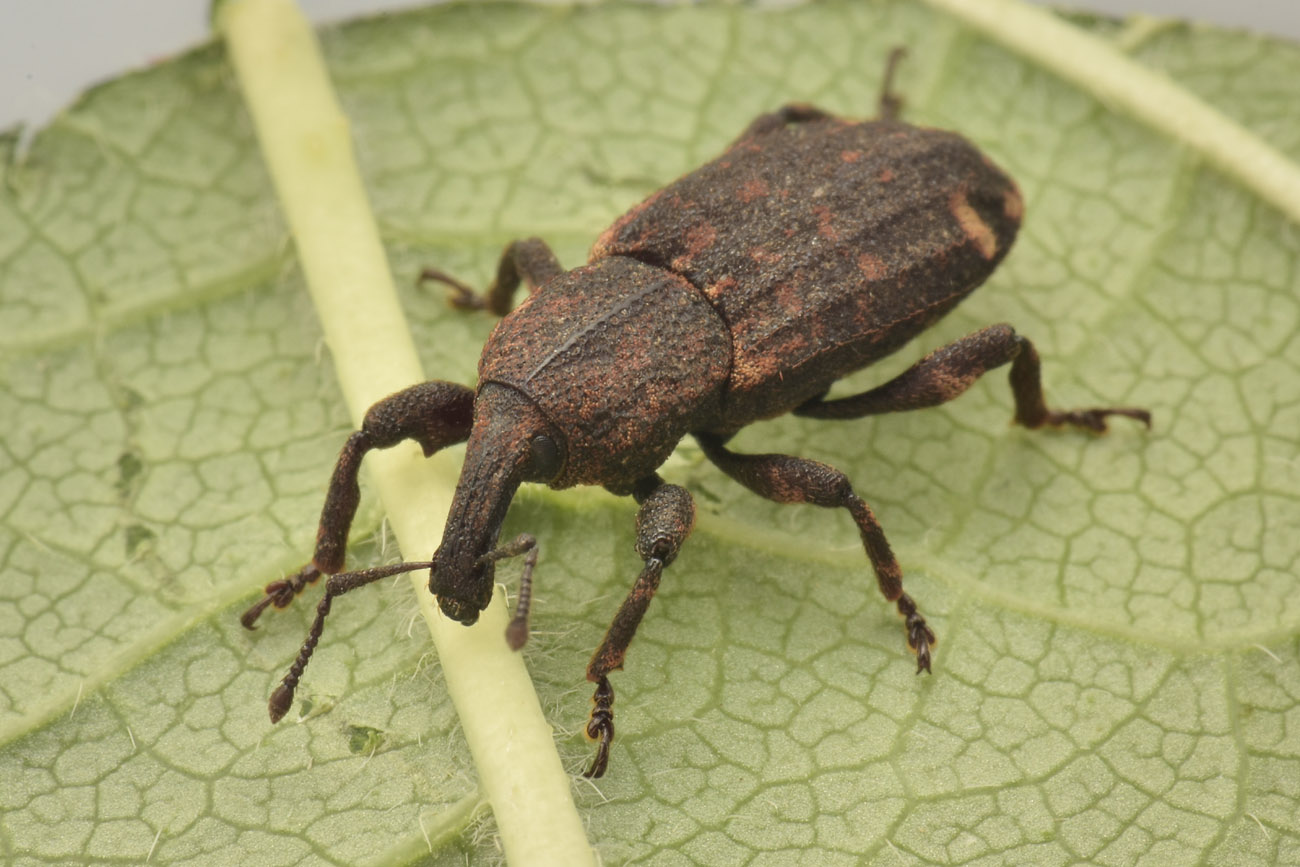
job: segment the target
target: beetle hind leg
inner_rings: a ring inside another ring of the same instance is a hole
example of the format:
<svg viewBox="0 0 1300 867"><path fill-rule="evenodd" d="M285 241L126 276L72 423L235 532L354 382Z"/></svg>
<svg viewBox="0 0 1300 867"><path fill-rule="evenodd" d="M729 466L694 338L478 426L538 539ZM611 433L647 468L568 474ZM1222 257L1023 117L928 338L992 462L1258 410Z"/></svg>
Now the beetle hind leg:
<svg viewBox="0 0 1300 867"><path fill-rule="evenodd" d="M1127 417L1140 422L1150 429L1152 417L1147 409L1124 407L1100 408L1061 411L1049 409L1045 403L1041 381L1041 366L1037 351L1028 339L1014 334L1015 353L1009 377L1016 405L1015 422L1029 429L1035 429L1045 426L1053 427L1074 426L1100 434L1107 430L1107 418L1111 416Z"/></svg>
<svg viewBox="0 0 1300 867"><path fill-rule="evenodd" d="M1060 411L1047 408L1042 387L1039 357L1032 343L1004 323L983 329L939 348L893 379L865 392L835 400L813 399L795 409L794 415L828 419L845 419L938 406L962 395L984 372L1011 363L1010 380L1015 402L1015 422L1027 428L1074 426L1099 434L1107 431L1107 419L1112 416L1131 418L1151 427L1151 415L1146 409L1121 407Z"/></svg>
<svg viewBox="0 0 1300 867"><path fill-rule="evenodd" d="M900 615L904 618L908 646L917 656L917 673L931 669L931 648L938 642L935 634L919 611L914 600L903 591L901 569L872 510L854 491L846 475L837 469L816 461L778 454L745 455L732 452L724 447L723 439L714 435L698 434L697 438L706 456L725 473L759 495L780 503L807 503L829 508L845 508L856 522L866 552L876 575L880 592L889 601L894 602Z"/></svg>
<svg viewBox="0 0 1300 867"><path fill-rule="evenodd" d="M751 122L732 144L733 145L750 138L767 134L793 124L800 124L833 119L834 115L822 109L807 103L792 103L779 107L776 111L761 115ZM904 46L896 46L890 52L886 61L877 108L879 120L898 120L903 104L903 99L893 88L897 68L907 52Z"/></svg>

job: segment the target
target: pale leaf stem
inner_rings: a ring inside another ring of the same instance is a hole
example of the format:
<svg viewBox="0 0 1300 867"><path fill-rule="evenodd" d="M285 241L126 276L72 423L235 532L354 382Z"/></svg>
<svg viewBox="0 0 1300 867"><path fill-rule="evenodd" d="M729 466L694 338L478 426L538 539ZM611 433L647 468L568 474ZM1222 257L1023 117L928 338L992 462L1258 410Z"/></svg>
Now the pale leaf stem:
<svg viewBox="0 0 1300 867"><path fill-rule="evenodd" d="M291 0L228 0L218 7L214 20L227 45L306 278L352 417L358 421L371 402L424 378L394 287L387 260L357 167L347 121L334 93L313 31ZM521 656L508 649L504 636L507 619L501 592L475 627L466 628L441 616L425 586L427 577L416 572L412 579L484 789L493 810L507 857L513 865L593 863L593 855L572 798L571 787ZM424 461L417 446L411 444L367 457L368 466L406 559L427 559L432 553L451 498L456 468L446 460Z"/></svg>
<svg viewBox="0 0 1300 867"><path fill-rule="evenodd" d="M1123 113L1200 153L1208 163L1284 213L1291 220L1300 224L1300 166L1233 119L1167 77L1124 54L1119 47L1066 22L1051 11L1014 0L925 0L929 5L942 9L981 33L1085 91L1111 110Z"/></svg>

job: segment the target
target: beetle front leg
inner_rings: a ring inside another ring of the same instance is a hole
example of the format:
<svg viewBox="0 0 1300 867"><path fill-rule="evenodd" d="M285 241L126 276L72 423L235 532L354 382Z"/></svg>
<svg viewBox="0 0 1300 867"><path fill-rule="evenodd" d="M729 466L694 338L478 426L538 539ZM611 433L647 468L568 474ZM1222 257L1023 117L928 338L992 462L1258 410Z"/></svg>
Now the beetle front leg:
<svg viewBox="0 0 1300 867"><path fill-rule="evenodd" d="M527 283L531 291L564 270L550 247L540 238L533 237L514 241L507 245L499 261L496 278L481 295L466 284L438 269L426 268L419 274L418 282L432 281L442 283L452 288L451 303L457 308L471 310L487 310L499 316L509 313L513 305L513 297L521 281Z"/></svg>
<svg viewBox="0 0 1300 867"><path fill-rule="evenodd" d="M824 507L847 509L857 524L864 547L876 575L880 591L887 600L895 603L899 614L904 618L908 645L917 655L917 673L931 670L931 648L938 641L912 599L903 591L901 569L872 510L855 492L844 473L820 462L779 454L742 455L724 448L722 437L702 434L696 436L708 458L728 475L759 495L780 503L808 503Z"/></svg>
<svg viewBox="0 0 1300 867"><path fill-rule="evenodd" d="M656 474L640 481L632 492L640 506L636 519L637 531L636 551L645 564L633 587L620 608L588 665L586 678L597 685L586 731L588 738L598 742L597 754L584 776L594 778L602 777L607 767L614 731L612 706L614 694L608 679L608 673L622 668L627 649L658 587L663 569L673 562L694 524L695 508L690 493L680 486L665 483Z"/></svg>
<svg viewBox="0 0 1300 867"><path fill-rule="evenodd" d="M473 419L474 391L462 385L440 381L429 381L406 389L381 400L368 410L360 429L351 435L341 452L330 482L318 527L316 546L312 560L292 577L272 582L265 587L265 596L242 615L241 623L250 630L267 607L284 608L308 585L319 579L321 575L338 573L343 569L348 534L360 499L358 476L362 458L371 449L391 447L407 439L418 441L426 456L468 438Z"/></svg>
<svg viewBox="0 0 1300 867"><path fill-rule="evenodd" d="M1042 389L1039 357L1031 342L1018 334L1007 324L988 327L938 349L895 378L869 391L836 400L814 399L794 409L794 415L830 419L846 419L932 407L945 403L964 393L978 378L991 369L1011 363L1010 380L1016 407L1014 421L1028 428L1074 426L1098 433L1106 432L1108 416L1121 416L1135 419L1150 427L1151 419L1148 410L1135 408L1094 408L1070 411L1053 411L1046 406Z"/></svg>

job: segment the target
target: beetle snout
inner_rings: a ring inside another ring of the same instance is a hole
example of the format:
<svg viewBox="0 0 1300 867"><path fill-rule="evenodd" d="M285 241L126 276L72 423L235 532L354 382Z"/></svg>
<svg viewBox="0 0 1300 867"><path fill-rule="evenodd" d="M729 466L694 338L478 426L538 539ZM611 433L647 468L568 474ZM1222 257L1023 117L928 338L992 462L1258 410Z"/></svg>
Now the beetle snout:
<svg viewBox="0 0 1300 867"><path fill-rule="evenodd" d="M467 603L451 597L438 597L439 607L446 616L466 626L473 625L478 619L480 615L480 609L472 603Z"/></svg>
<svg viewBox="0 0 1300 867"><path fill-rule="evenodd" d="M448 617L466 626L474 624L478 619L482 610L490 603L494 579L495 563L480 557L465 563L454 557L445 557L443 550L434 555L437 564L430 574L429 589L437 598L440 609ZM460 580L448 580L448 576L460 576Z"/></svg>

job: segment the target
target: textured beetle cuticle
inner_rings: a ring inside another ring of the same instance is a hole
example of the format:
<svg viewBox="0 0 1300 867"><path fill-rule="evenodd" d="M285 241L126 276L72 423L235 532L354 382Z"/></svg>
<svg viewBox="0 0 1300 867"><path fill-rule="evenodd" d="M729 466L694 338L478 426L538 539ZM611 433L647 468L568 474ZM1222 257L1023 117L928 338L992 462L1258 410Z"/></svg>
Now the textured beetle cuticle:
<svg viewBox="0 0 1300 867"><path fill-rule="evenodd" d="M453 306L503 315L483 347L475 389L439 380L416 385L378 401L340 452L322 511L312 563L291 578L272 583L241 620L250 629L266 608L286 605L323 573L331 575L306 642L269 703L272 721L283 718L321 635L333 598L390 574L426 568L441 612L460 623L473 624L492 599L498 561L523 556L516 607L504 639L515 650L527 642L539 545L528 533L498 545L507 510L521 484L596 485L636 499L636 551L642 567L587 664L586 679L596 685L585 732L597 745L587 777L606 773L614 740L612 672L621 669L641 621L695 524L695 503L686 488L665 482L657 473L681 439L693 435L710 462L741 485L774 502L813 505L850 516L880 594L896 606L919 673L931 671L937 635L905 588L903 571L873 510L842 471L817 461L778 453L744 454L726 447L732 436L753 422L783 416L847 420L937 406L960 396L988 371L1008 365L1015 422L1027 428L1068 426L1100 434L1114 416L1151 424L1147 410L1127 407L1057 410L1046 405L1036 347L1007 324L994 324L938 348L896 377L863 392L828 399L835 382L894 353L939 320L985 281L1008 253L1019 230L1024 204L1014 180L956 132L910 126L897 119L902 100L890 89L901 51L887 63L877 120L853 122L806 104L791 104L753 120L718 158L651 195L599 234L586 264L566 272L543 240L528 237L505 246L492 282L482 294L438 269L424 269L419 280L446 285ZM347 539L359 502L358 470L365 453L407 440L417 441L426 455L465 442L465 459L441 541L431 561L342 572ZM530 296L514 307L521 285Z"/></svg>

